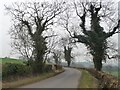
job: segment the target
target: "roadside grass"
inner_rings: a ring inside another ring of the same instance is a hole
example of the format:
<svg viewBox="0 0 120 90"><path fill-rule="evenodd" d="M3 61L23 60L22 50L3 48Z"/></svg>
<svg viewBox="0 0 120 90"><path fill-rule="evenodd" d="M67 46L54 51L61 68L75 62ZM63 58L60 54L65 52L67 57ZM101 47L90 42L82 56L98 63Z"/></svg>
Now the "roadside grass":
<svg viewBox="0 0 120 90"><path fill-rule="evenodd" d="M98 87L98 83L97 79L95 79L91 74L90 75L88 71L79 69L82 73L82 75L79 81L78 89L79 88L94 88L94 89Z"/></svg>
<svg viewBox="0 0 120 90"><path fill-rule="evenodd" d="M0 90L2 89L2 64L0 62Z"/></svg>
<svg viewBox="0 0 120 90"><path fill-rule="evenodd" d="M0 90L2 90L2 81L0 81Z"/></svg>
<svg viewBox="0 0 120 90"><path fill-rule="evenodd" d="M2 63L2 58L0 58L0 63Z"/></svg>
<svg viewBox="0 0 120 90"><path fill-rule="evenodd" d="M0 86L1 88L2 76L2 63L0 63Z"/></svg>
<svg viewBox="0 0 120 90"><path fill-rule="evenodd" d="M65 71L63 70L58 71L60 72L51 72L43 73L39 75L26 77L27 78L21 78L23 79L19 78L18 80L10 82L5 82L7 81L3 82L2 83L2 88L15 88L29 84L31 84L42 80L46 79L50 77L52 77Z"/></svg>
<svg viewBox="0 0 120 90"><path fill-rule="evenodd" d="M19 60L19 59L7 58L0 58L0 63L4 64L7 63L13 63L20 64L24 64L25 61Z"/></svg>

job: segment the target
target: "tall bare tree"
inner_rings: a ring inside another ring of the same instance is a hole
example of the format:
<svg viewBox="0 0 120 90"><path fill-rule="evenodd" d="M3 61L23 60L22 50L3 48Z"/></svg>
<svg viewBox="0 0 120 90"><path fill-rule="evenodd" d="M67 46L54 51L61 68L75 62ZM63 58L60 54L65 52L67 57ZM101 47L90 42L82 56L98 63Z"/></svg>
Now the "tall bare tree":
<svg viewBox="0 0 120 90"><path fill-rule="evenodd" d="M31 48L32 46L32 50L31 52L33 56L36 63L39 63L39 65L35 67L39 67L39 71L42 70L44 65L43 58L46 52L47 48L46 43L47 45L46 39L50 36L44 36L42 35L44 31L49 30L54 23L54 18L57 18L55 17L65 11L64 6L65 2L60 2L56 1L51 3L47 2L36 2L18 3L14 3L10 6L6 6L6 10L11 14L14 22L14 26L11 32L18 32L16 33L12 33L11 35L15 41L15 43L18 42L19 44L19 39L23 44L24 42L27 43ZM22 45L20 46L22 47L27 48L29 47L25 46L26 44ZM28 37L30 39L25 39ZM20 50L21 50L21 48L17 49ZM28 42L30 42L30 46L29 44ZM20 35L23 34L25 35ZM26 52L28 52L27 50Z"/></svg>
<svg viewBox="0 0 120 90"><path fill-rule="evenodd" d="M102 61L105 60L106 60L106 54L107 52L106 53L107 45L107 39L112 36L116 33L120 32L118 30L120 21L119 19L116 25L117 26L113 26L112 29L107 32L106 31L100 23L101 21L101 19L110 18L112 18L109 16L113 15L113 11L109 10L111 9L111 7L108 3L103 5L103 3L101 2L76 2L78 3L74 3L75 10L77 15L79 18L81 23L80 26L82 30L83 35L75 33L74 32L74 36L73 37L78 39L77 43L78 42L82 42L81 43L85 44L90 51L90 53L93 57L93 60L95 68L100 71L102 68ZM87 27L86 24L88 16L90 19L90 29L88 30L85 28Z"/></svg>
<svg viewBox="0 0 120 90"><path fill-rule="evenodd" d="M72 50L75 46L75 43L71 43L75 40L72 38L71 30L72 31L74 26L74 22L72 21L73 15L72 14L72 10L70 6L69 8L70 4L68 2L66 5L67 8L65 12L61 14L63 15L60 16L60 19L58 23L62 29L66 32L66 36L68 37L62 37L60 41L61 46L63 46L64 50L64 56L66 63L67 61L68 67L69 67L72 61L72 57L73 58L71 54L72 54Z"/></svg>

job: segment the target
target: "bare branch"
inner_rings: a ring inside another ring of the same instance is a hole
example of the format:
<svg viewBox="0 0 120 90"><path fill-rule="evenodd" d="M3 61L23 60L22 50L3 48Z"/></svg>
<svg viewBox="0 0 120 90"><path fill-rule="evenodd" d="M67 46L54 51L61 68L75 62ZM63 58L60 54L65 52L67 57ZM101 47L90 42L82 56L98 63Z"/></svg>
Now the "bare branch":
<svg viewBox="0 0 120 90"><path fill-rule="evenodd" d="M111 32L107 33L106 38L107 38L115 34L116 33L120 33L118 32L120 31L116 32L118 31L116 30L120 28L120 20L118 20L118 24L115 26Z"/></svg>

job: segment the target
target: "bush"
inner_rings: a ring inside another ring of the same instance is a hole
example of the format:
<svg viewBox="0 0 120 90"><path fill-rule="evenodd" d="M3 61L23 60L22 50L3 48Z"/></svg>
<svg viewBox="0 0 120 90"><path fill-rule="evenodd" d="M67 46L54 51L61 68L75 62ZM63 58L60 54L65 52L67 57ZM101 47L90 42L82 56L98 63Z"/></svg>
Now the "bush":
<svg viewBox="0 0 120 90"><path fill-rule="evenodd" d="M52 65L48 65L50 64L46 65L45 65L44 70L45 72L54 71L52 69Z"/></svg>
<svg viewBox="0 0 120 90"><path fill-rule="evenodd" d="M56 69L57 70L61 70L62 68L62 66L60 65L54 65Z"/></svg>
<svg viewBox="0 0 120 90"><path fill-rule="evenodd" d="M11 77L9 76L14 76L12 77L17 76L24 76L28 75L32 73L32 68L29 66L28 66L21 64L9 63L7 63L3 65L2 70L2 79L5 80L5 79Z"/></svg>
<svg viewBox="0 0 120 90"><path fill-rule="evenodd" d="M30 61L28 65L27 63L25 64L21 64L11 63L7 63L3 64L2 71L2 79L5 80L11 79L16 77L17 78L23 76L21 77L26 76L33 74L33 75L40 74L40 73L53 71L53 69L52 65L47 64L46 66L46 64L42 64L39 62L31 61L31 63ZM55 65L57 66L57 70L63 68L61 66Z"/></svg>
<svg viewBox="0 0 120 90"><path fill-rule="evenodd" d="M111 75L101 71L98 71L94 69L85 69L88 71L96 78L99 80L100 84L99 83L99 88L109 88L111 89L110 90L113 88L120 88L120 84L119 80L115 77ZM109 90L109 89L108 89L108 90Z"/></svg>
<svg viewBox="0 0 120 90"><path fill-rule="evenodd" d="M32 68L32 73L34 74L38 74L44 72L44 65L46 64L43 63L31 60L32 61L28 61L27 64L29 66Z"/></svg>
<svg viewBox="0 0 120 90"><path fill-rule="evenodd" d="M57 65L57 69L60 70L62 69L62 66L61 65Z"/></svg>
<svg viewBox="0 0 120 90"><path fill-rule="evenodd" d="M28 61L26 64L26 65L31 66L32 70L34 74L39 74L40 73L52 71L52 65L39 62L31 60L32 61Z"/></svg>

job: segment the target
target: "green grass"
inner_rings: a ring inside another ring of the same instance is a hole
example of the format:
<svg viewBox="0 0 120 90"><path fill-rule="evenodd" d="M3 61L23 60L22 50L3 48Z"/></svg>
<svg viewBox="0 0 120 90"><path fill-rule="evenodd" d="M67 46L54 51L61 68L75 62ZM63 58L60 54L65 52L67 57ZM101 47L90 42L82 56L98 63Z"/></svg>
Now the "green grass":
<svg viewBox="0 0 120 90"><path fill-rule="evenodd" d="M112 75L118 77L118 72L115 72L115 71L111 73Z"/></svg>
<svg viewBox="0 0 120 90"><path fill-rule="evenodd" d="M20 64L24 64L24 61L18 59L8 58L0 58L0 63L4 64L7 63L13 63Z"/></svg>
<svg viewBox="0 0 120 90"><path fill-rule="evenodd" d="M82 71L82 75L79 81L79 83L78 88L97 88L98 84L98 81L90 74L86 71L84 70L79 70Z"/></svg>
<svg viewBox="0 0 120 90"><path fill-rule="evenodd" d="M0 83L1 85L2 77L2 64L0 62Z"/></svg>
<svg viewBox="0 0 120 90"><path fill-rule="evenodd" d="M113 71L108 73L120 79L120 72L116 71Z"/></svg>
<svg viewBox="0 0 120 90"><path fill-rule="evenodd" d="M118 78L119 80L120 78L120 71L116 70L112 71L114 70L105 70L107 71L103 71L114 76Z"/></svg>

